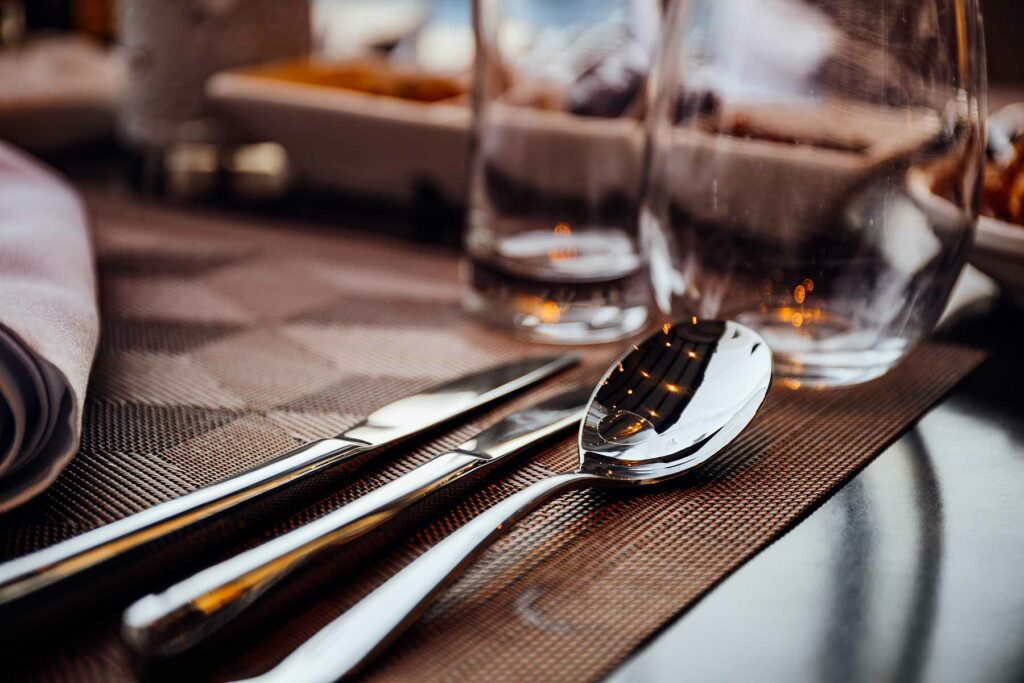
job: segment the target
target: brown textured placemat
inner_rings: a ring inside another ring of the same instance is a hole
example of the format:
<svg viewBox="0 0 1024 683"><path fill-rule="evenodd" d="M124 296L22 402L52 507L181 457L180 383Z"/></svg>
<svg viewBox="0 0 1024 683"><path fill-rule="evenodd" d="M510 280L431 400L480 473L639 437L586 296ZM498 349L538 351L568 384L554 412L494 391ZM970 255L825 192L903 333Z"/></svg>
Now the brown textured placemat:
<svg viewBox="0 0 1024 683"><path fill-rule="evenodd" d="M87 404L81 453L49 492L0 520L0 559L14 557L245 469L303 441L336 433L376 406L442 379L539 349L468 321L460 312L455 260L450 255L314 230L154 208L124 200L91 196L100 257L104 334ZM760 416L727 453L686 484L642 494L579 491L546 505L488 552L418 625L366 673L379 680L591 680L609 672L641 643L799 519L882 450L980 361L980 352L929 343L886 378L861 387L829 392L797 392L775 387ZM405 563L486 506L541 477L574 467L575 445L569 438L493 480L379 560L317 590L317 594L262 629L246 648L205 662L200 677L219 679L255 674L265 669ZM92 623L5 664L13 679L127 680L134 676L116 636L116 613L98 613ZM456 444L475 428L537 397L535 393L491 412L360 474L356 480L239 543L251 545L325 513ZM548 392L603 365L613 349L587 350L585 368L548 386Z"/></svg>

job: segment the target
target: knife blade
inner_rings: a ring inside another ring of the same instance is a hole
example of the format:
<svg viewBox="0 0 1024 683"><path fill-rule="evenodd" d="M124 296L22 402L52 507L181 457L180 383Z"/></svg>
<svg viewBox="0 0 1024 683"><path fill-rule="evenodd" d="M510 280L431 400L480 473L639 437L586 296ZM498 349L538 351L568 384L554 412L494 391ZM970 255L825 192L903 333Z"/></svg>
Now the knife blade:
<svg viewBox="0 0 1024 683"><path fill-rule="evenodd" d="M336 437L312 442L248 471L0 565L0 609L111 561L129 551L171 536L286 487L313 474L371 452L409 436L438 425L530 386L578 362L578 356L567 354L525 359L467 375L387 405L370 414L366 419Z"/></svg>
<svg viewBox="0 0 1024 683"><path fill-rule="evenodd" d="M156 594L149 595L132 604L123 615L122 635L136 653L148 658L167 658L188 650L237 617L281 581L329 549L333 552L389 525L395 525L424 500L470 476L475 477L557 433L579 424L594 388L586 384L508 416L451 451L440 456L324 516L250 550L208 568Z"/></svg>

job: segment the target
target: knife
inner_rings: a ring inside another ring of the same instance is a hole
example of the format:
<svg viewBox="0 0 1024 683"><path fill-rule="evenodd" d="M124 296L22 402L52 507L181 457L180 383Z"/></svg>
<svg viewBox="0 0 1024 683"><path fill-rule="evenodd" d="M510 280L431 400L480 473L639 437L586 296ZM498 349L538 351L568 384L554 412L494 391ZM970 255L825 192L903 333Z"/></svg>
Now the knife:
<svg viewBox="0 0 1024 683"><path fill-rule="evenodd" d="M589 385L574 389L509 416L450 451L310 523L194 575L157 594L151 594L132 604L123 615L122 634L130 646L145 658L166 658L186 651L238 616L281 580L327 550L350 544L385 525L395 525L421 502L471 475L479 475L543 440L580 423L593 390Z"/></svg>
<svg viewBox="0 0 1024 683"><path fill-rule="evenodd" d="M0 565L0 609L111 561L129 551L169 537L292 484L324 469L348 461L445 422L532 385L578 362L574 354L525 359L462 377L384 406L356 425L336 437L312 442L251 470Z"/></svg>

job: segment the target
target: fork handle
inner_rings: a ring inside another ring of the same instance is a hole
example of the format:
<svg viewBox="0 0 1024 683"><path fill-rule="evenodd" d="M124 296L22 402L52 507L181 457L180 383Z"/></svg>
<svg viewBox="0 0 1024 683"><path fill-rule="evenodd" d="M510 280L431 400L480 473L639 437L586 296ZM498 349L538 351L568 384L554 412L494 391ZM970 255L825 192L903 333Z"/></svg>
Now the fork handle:
<svg viewBox="0 0 1024 683"><path fill-rule="evenodd" d="M490 464L491 460L469 452L453 451L442 455L322 517L263 544L190 576L160 593L146 596L135 602L124 613L121 630L125 640L137 653L150 658L168 657L189 649L238 616L272 587L327 549L350 543L395 520L405 511L453 481Z"/></svg>
<svg viewBox="0 0 1024 683"><path fill-rule="evenodd" d="M249 681L263 683L324 683L337 680L351 673L381 651L420 616L446 586L451 584L478 554L525 515L559 494L598 483L600 479L593 475L576 472L551 476L533 484L485 511L438 543L308 640L270 671Z"/></svg>

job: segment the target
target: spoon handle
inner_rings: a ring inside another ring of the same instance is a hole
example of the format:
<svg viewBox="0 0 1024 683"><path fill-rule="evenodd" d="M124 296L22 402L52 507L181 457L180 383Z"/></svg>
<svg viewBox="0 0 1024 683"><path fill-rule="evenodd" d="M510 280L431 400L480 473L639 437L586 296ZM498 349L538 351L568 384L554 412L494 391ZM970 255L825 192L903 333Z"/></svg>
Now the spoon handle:
<svg viewBox="0 0 1024 683"><path fill-rule="evenodd" d="M521 518L555 496L574 489L592 485L601 480L591 474L569 473L545 478L518 492L482 513L438 543L308 640L269 672L250 680L259 682L316 683L334 681L349 674L382 650L407 627L413 623L444 589L457 578L474 557Z"/></svg>

